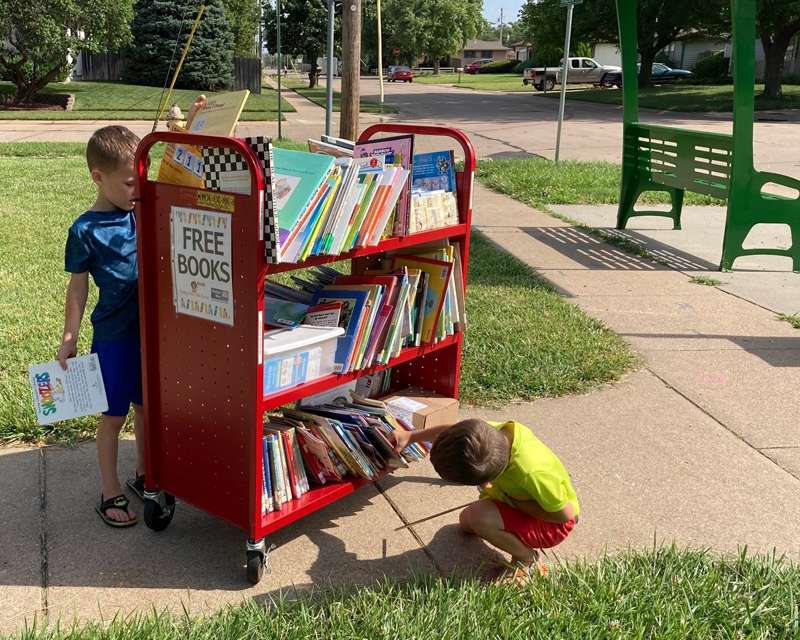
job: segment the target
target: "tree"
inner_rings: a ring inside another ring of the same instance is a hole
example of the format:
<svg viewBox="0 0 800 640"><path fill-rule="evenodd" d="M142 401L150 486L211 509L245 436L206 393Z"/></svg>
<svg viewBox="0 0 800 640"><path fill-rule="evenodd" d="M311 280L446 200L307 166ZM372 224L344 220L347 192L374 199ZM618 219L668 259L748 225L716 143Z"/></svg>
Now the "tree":
<svg viewBox="0 0 800 640"><path fill-rule="evenodd" d="M638 49L641 63L639 86L649 86L651 82L652 65L658 52L681 35L690 32L697 35L718 36L725 30L725 19L729 12L729 0L637 0ZM539 46L563 52L566 10L560 6L559 0L527 0L521 11L521 20L525 21L527 34ZM615 0L586 0L583 4L577 6L574 15L573 40L577 43L581 41L594 41L619 42Z"/></svg>
<svg viewBox="0 0 800 640"><path fill-rule="evenodd" d="M249 57L260 57L260 51L256 55L257 49L256 37L259 25L259 0L223 0L224 10L233 34L233 50L234 56Z"/></svg>
<svg viewBox="0 0 800 640"><path fill-rule="evenodd" d="M421 4L425 37L423 50L434 63L434 73L439 75L439 61L443 58L450 56L460 49L468 39L474 38L483 24L482 9L482 0L424 0Z"/></svg>
<svg viewBox="0 0 800 640"><path fill-rule="evenodd" d="M782 80L785 56L790 42L795 35L800 31L800 0L758 0L757 32L763 46L765 54L764 95L771 98L778 98L782 96Z"/></svg>
<svg viewBox="0 0 800 640"><path fill-rule="evenodd" d="M327 17L328 13L327 0L281 0L281 44L282 54L302 55L305 62L311 64L311 71L309 75L309 87L316 87L319 71L317 60L326 51L327 35ZM271 1L264 4L264 22L266 41L269 51L277 51L276 7ZM340 20L337 16L335 20L335 32L339 29Z"/></svg>
<svg viewBox="0 0 800 640"><path fill-rule="evenodd" d="M89 53L116 48L126 44L130 38L129 23L132 16L132 0L0 0L0 76L8 79L16 85L14 103L30 102L36 92L51 82L67 75L73 64L68 57L76 60L78 53Z"/></svg>
<svg viewBox="0 0 800 640"><path fill-rule="evenodd" d="M502 24L502 42L507 46L512 43L525 40L525 35L522 29L522 24L518 21L509 21ZM478 38L482 40L493 41L499 41L501 38L501 28L499 22L495 23L485 20L485 24L479 32Z"/></svg>
<svg viewBox="0 0 800 640"><path fill-rule="evenodd" d="M422 9L425 3L420 0L382 0L382 30L384 41L383 46L384 56L394 64L401 63L415 65L417 61L425 52L427 38L425 17ZM401 52L396 56L391 52L396 48Z"/></svg>
<svg viewBox="0 0 800 640"><path fill-rule="evenodd" d="M169 73L173 73L178 62L179 56L188 39L198 6L197 0L137 0L134 19L131 28L133 35L133 44L127 52L127 60L123 70L123 80L135 84L161 86ZM214 91L231 87L233 64L233 36L221 0L204 0L206 7L191 44L184 64L175 87ZM176 53L175 49L179 32L181 35Z"/></svg>

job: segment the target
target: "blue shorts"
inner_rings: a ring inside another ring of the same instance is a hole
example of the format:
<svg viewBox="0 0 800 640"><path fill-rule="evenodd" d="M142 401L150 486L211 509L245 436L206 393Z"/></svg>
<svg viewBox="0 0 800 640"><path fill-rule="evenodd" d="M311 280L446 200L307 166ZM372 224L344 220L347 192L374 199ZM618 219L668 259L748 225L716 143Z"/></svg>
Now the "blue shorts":
<svg viewBox="0 0 800 640"><path fill-rule="evenodd" d="M131 404L142 404L142 381L141 348L140 337L134 338L93 342L91 351L98 354L104 384L108 402L108 410L103 414L110 416L127 416Z"/></svg>

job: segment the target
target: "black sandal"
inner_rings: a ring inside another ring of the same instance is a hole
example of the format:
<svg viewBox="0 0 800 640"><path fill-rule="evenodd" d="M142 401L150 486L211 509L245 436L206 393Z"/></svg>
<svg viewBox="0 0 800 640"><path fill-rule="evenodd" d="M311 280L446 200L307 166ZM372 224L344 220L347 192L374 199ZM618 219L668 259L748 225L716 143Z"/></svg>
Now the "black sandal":
<svg viewBox="0 0 800 640"><path fill-rule="evenodd" d="M103 522L112 527L119 528L123 528L135 525L137 522L135 515L127 521L121 522L109 517L106 512L110 509L118 509L131 515L128 510L129 504L128 498L121 494L103 501L103 497L101 493L101 501L100 505L96 507L96 511L103 521Z"/></svg>
<svg viewBox="0 0 800 640"><path fill-rule="evenodd" d="M145 475L136 473L135 478L129 479L126 482L127 487L141 500L144 501Z"/></svg>

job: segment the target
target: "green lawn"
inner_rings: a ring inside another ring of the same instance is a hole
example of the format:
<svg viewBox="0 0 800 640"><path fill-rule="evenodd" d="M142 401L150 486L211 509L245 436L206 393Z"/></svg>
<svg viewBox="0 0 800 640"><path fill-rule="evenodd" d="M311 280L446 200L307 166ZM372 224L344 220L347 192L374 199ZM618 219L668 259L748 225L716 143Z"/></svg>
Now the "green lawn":
<svg viewBox="0 0 800 640"><path fill-rule="evenodd" d="M546 210L550 204L618 204L621 174L620 165L608 162L562 161L557 165L548 159L531 158L533 159L481 161L478 165L477 177L489 187L534 207ZM685 192L685 204L721 204L720 200L700 194ZM649 203L669 202L667 193L646 193L640 202Z"/></svg>
<svg viewBox="0 0 800 640"><path fill-rule="evenodd" d="M415 83L451 85L458 88L497 91L533 92L534 88L530 85L522 85L522 74L505 73L501 74L461 74L460 83L458 73L443 73L437 76L432 74L417 75L413 78Z"/></svg>
<svg viewBox="0 0 800 640"><path fill-rule="evenodd" d="M0 314L0 442L23 441L65 441L92 436L96 419L89 418L40 427L35 424L26 373L28 364L52 359L60 340L63 321L64 294L67 278L63 270L63 246L70 222L93 201L93 188L86 174L83 144L26 143L0 145L0 175L11 177L0 182L0 287L4 293ZM462 399L467 403L495 405L581 391L616 378L635 365L635 358L622 340L559 296L522 264L476 234L473 241L468 302L469 329L466 340L462 377ZM89 350L91 328L85 321L79 347L81 353ZM95 301L93 289L89 309Z"/></svg>
<svg viewBox="0 0 800 640"><path fill-rule="evenodd" d="M322 84L312 89L308 88L306 81L297 81L295 78L287 78L282 79L282 84L318 105L324 108L326 106L327 94L326 87ZM360 111L363 113L396 113L397 109L391 105L385 103L382 109L380 103L370 100L360 99ZM341 102L341 94L337 91L333 91L333 112L340 112Z"/></svg>
<svg viewBox="0 0 800 640"><path fill-rule="evenodd" d="M0 109L0 119L84 120L153 120L158 109L162 91L161 87L150 87L102 82L72 82L67 84L59 83L52 83L43 90L44 93L70 93L76 95L75 105L72 111L27 111ZM265 86L261 95L250 94L240 120L277 120L277 92ZM173 90L170 104L177 103L185 113L201 90ZM0 94L13 92L13 85L8 82L0 82ZM284 100L282 108L287 112L291 112L295 109ZM211 91L205 94L212 95Z"/></svg>
<svg viewBox="0 0 800 640"><path fill-rule="evenodd" d="M82 626L31 630L18 637L28 640L137 640L144 637L156 640L256 639L309 640L393 639L408 638L420 640L505 639L511 640L644 639L673 640L749 639L792 640L800 637L800 571L796 565L767 556L712 557L709 553L664 547L645 551L629 551L595 561L564 564L547 578L537 579L523 587L487 584L476 579L422 577L410 582L397 583L389 580L368 587L334 590L322 588L310 597L278 596L258 605L253 599L206 617L154 612Z"/></svg>
<svg viewBox="0 0 800 640"><path fill-rule="evenodd" d="M729 85L718 86L666 85L664 86L647 88L640 90L639 107L666 111L693 112L731 112L733 108L733 87ZM756 95L755 109L760 110L783 109L800 109L800 85L783 85L784 96L781 100L768 99L758 94L763 91L763 85L756 85ZM616 105L622 105L622 90L615 89L586 89L570 90L567 95L567 100L577 100ZM558 91L549 93L547 97L558 98Z"/></svg>

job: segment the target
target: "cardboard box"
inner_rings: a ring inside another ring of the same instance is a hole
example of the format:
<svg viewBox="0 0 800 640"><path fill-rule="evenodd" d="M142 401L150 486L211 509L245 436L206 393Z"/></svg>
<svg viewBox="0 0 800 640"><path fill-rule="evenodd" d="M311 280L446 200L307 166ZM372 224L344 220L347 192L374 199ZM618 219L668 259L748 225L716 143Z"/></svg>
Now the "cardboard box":
<svg viewBox="0 0 800 640"><path fill-rule="evenodd" d="M386 403L393 415L404 419L411 423L416 429L424 429L444 424L452 424L459 420L458 411L459 405L458 400L438 395L426 390L405 389L381 399Z"/></svg>

